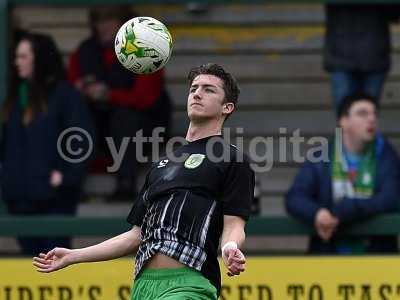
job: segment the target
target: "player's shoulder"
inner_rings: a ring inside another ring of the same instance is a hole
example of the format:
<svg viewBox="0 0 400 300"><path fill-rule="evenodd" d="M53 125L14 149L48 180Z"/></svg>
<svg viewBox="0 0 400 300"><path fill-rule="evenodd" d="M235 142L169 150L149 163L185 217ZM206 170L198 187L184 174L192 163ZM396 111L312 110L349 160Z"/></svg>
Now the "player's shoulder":
<svg viewBox="0 0 400 300"><path fill-rule="evenodd" d="M239 149L237 145L230 143L229 142L229 147L231 155L233 159L233 161L241 163L239 162L241 162L247 165L250 164L250 158L243 150Z"/></svg>
<svg viewBox="0 0 400 300"><path fill-rule="evenodd" d="M223 151L224 155L229 154L229 161L235 162L239 162L250 163L250 159L248 155L238 146L236 144L232 143L230 139L223 136L216 136L214 137L213 138L213 146L217 146L217 147L213 149L217 151Z"/></svg>

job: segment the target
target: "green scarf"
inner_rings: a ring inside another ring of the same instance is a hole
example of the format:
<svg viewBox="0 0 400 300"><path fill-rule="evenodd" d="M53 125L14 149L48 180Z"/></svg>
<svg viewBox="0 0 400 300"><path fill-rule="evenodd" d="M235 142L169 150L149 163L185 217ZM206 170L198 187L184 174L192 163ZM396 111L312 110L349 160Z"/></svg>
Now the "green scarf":
<svg viewBox="0 0 400 300"><path fill-rule="evenodd" d="M28 83L25 81L23 81L19 84L18 89L18 95L20 107L24 110L28 105Z"/></svg>
<svg viewBox="0 0 400 300"><path fill-rule="evenodd" d="M352 182L349 176L349 168L343 152L338 142L338 138L335 139L334 154L334 158L332 166L333 194L333 198L336 203L342 200L346 197L353 198L369 198L373 195L376 166L376 160L375 141L368 144L362 156L362 158L358 167L356 179Z"/></svg>
<svg viewBox="0 0 400 300"><path fill-rule="evenodd" d="M342 147L343 143L337 135L336 135L334 149L334 159L332 165L332 189L334 202L347 201L343 198L360 198L362 199L369 198L373 195L374 189L376 166L376 145L375 140L367 145L359 164L356 177L353 181L350 180L349 169ZM365 247L363 238L351 237L352 238L345 237L341 238L338 238L336 242L337 249L339 253L356 254L360 254L365 252Z"/></svg>

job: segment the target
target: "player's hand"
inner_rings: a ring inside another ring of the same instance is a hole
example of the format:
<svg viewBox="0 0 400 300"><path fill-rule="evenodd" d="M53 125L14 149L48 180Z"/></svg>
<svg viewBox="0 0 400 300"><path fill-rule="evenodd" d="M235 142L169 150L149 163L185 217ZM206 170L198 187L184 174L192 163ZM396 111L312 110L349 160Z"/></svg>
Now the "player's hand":
<svg viewBox="0 0 400 300"><path fill-rule="evenodd" d="M33 257L33 265L37 268L37 272L48 273L59 270L73 264L73 260L72 258L73 254L73 250L65 248L55 248L46 254L40 253L38 257Z"/></svg>
<svg viewBox="0 0 400 300"><path fill-rule="evenodd" d="M227 275L230 276L240 275L240 273L245 271L245 257L239 248L228 248L223 251L222 256L224 263L228 270Z"/></svg>

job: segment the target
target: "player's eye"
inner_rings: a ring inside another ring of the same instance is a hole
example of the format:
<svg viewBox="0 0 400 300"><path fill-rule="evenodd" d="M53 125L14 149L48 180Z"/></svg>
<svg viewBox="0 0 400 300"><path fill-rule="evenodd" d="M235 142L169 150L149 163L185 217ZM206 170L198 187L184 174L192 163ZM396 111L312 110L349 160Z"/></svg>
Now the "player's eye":
<svg viewBox="0 0 400 300"><path fill-rule="evenodd" d="M194 93L196 90L196 88L194 87L192 89L191 87L189 91L191 92L189 93Z"/></svg>

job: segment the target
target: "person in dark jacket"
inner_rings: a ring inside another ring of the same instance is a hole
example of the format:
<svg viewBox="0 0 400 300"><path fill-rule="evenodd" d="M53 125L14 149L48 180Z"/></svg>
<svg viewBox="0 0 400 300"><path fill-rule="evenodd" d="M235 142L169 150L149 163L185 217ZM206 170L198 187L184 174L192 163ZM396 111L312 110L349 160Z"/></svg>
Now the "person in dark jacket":
<svg viewBox="0 0 400 300"><path fill-rule="evenodd" d="M399 7L394 5L372 5L338 4L327 4L325 8L326 12L326 30L323 61L325 70L331 73L332 92L334 100L335 108L338 109L341 101L344 97L357 91L361 91L372 96L379 101L385 79L390 69L391 64L390 55L391 51L390 22L395 21L399 16Z"/></svg>
<svg viewBox="0 0 400 300"><path fill-rule="evenodd" d="M400 167L398 155L388 141L383 138L377 131L377 106L375 101L371 96L356 94L345 98L339 109L338 116L338 123L342 131L337 131L336 138L330 149L329 162L312 162L308 161L304 163L286 196L286 208L288 213L295 218L315 228L316 234L311 237L309 248L310 253L334 253L393 252L397 251L397 238L393 236L373 236L365 238L347 238L336 234L347 225L359 222L381 214L398 212L398 208L400 192Z"/></svg>
<svg viewBox="0 0 400 300"><path fill-rule="evenodd" d="M75 126L90 133L92 127L89 113L78 91L64 80L65 75L61 56L53 40L48 36L37 34L25 34L16 47L15 64L11 74L9 93L2 110L3 127L2 146L2 191L9 213L17 215L47 215L62 214L71 215L75 214L82 184L85 173L85 161L73 163L64 159L59 150L72 150L71 154L78 153L89 149L89 141L78 141L71 135L69 141L58 139L65 130ZM61 243L67 247L70 243L69 238L29 238L23 237L19 239L23 254L30 255L44 248L49 249Z"/></svg>
<svg viewBox="0 0 400 300"><path fill-rule="evenodd" d="M165 88L164 75L164 69L150 75L136 75L123 67L117 60L114 50L114 38L121 25L135 15L127 6L100 7L91 8L89 17L92 31L92 35L81 43L76 52L71 55L69 67L69 80L80 90L85 94L94 117L98 134L98 153L108 155L109 151L105 138L111 136L118 150L124 138L133 138L138 130L143 130L143 137L150 137L154 128L162 126L165 130L163 137L167 136L172 108L169 96ZM136 177L139 164L137 158L135 144L131 141L127 146L120 168L117 172L118 186L115 197L132 199L136 193Z"/></svg>

